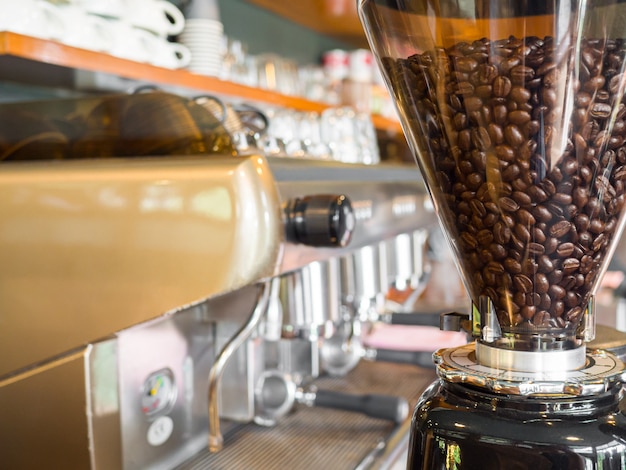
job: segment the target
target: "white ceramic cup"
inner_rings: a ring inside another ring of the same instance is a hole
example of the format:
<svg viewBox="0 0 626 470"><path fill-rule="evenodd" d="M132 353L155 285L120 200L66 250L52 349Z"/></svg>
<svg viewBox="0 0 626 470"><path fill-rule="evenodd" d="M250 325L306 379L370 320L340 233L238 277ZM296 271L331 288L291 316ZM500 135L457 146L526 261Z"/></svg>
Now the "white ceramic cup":
<svg viewBox="0 0 626 470"><path fill-rule="evenodd" d="M178 35L183 29L185 25L185 19L182 11L169 1L165 0L127 0L126 6L125 17L129 23L138 28L144 29L162 37L173 36Z"/></svg>
<svg viewBox="0 0 626 470"><path fill-rule="evenodd" d="M149 62L150 58L150 51L146 46L146 42L141 40L141 38L136 32L137 30L128 22L122 19L112 19L107 19L109 28L113 36L114 40L113 45L111 49L110 54L114 56L138 62Z"/></svg>
<svg viewBox="0 0 626 470"><path fill-rule="evenodd" d="M66 26L57 6L42 0L0 0L0 31L8 31L40 38L60 40L64 35L66 30Z"/></svg>
<svg viewBox="0 0 626 470"><path fill-rule="evenodd" d="M83 8L87 13L91 13L93 15L103 16L107 18L120 18L123 16L126 9L126 4L125 0L70 0L70 3Z"/></svg>
<svg viewBox="0 0 626 470"><path fill-rule="evenodd" d="M112 29L108 20L102 17L90 14L81 7L73 4L61 4L59 9L66 25L66 33L61 41L68 45L75 47L103 52L111 52L115 40Z"/></svg>
<svg viewBox="0 0 626 470"><path fill-rule="evenodd" d="M163 38L143 29L138 28L134 28L134 35L141 45L141 49L147 51L148 60L151 64L162 67L172 69L177 69L185 67L191 62L191 53L188 47L182 44L168 42L166 38Z"/></svg>

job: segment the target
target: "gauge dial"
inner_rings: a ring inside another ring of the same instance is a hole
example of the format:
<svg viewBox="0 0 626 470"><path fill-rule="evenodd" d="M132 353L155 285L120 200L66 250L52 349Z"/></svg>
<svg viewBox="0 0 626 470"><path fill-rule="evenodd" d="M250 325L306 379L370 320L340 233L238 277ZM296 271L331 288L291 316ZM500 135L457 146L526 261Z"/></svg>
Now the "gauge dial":
<svg viewBox="0 0 626 470"><path fill-rule="evenodd" d="M173 404L176 398L176 389L173 374L169 368L152 373L145 381L142 390L141 404L142 410L146 415L151 416L168 411Z"/></svg>

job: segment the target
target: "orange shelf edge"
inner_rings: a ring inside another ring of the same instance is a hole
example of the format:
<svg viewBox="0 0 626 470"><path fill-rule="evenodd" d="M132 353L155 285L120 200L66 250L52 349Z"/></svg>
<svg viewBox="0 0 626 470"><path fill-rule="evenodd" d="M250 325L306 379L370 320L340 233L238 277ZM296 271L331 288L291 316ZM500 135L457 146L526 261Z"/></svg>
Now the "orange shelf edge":
<svg viewBox="0 0 626 470"><path fill-rule="evenodd" d="M17 57L41 63L63 67L111 74L132 80L149 81L154 84L169 85L238 98L254 102L261 102L302 111L310 111L321 112L330 105L297 97L289 96L267 90L250 87L208 76L197 75L185 70L173 70L136 62L93 51L75 48L56 42L8 32L0 32L0 55ZM377 129L392 133L403 133L397 121L374 114L372 118Z"/></svg>

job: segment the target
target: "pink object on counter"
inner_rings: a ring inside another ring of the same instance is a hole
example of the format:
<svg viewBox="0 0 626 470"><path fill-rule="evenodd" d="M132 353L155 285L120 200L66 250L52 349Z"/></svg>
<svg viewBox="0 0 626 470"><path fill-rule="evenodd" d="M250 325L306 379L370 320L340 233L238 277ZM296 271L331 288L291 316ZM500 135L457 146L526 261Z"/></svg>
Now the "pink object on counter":
<svg viewBox="0 0 626 470"><path fill-rule="evenodd" d="M365 346L378 349L389 349L403 351L435 351L442 348L454 347L463 345L468 342L467 334L463 332L447 331L441 331L437 327L429 326L382 325L377 325L371 333L363 338Z"/></svg>

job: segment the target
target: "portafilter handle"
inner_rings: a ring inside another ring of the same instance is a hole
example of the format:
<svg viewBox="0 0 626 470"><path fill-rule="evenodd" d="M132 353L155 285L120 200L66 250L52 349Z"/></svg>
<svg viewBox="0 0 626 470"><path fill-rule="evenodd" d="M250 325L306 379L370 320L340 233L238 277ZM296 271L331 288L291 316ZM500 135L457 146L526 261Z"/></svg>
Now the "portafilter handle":
<svg viewBox="0 0 626 470"><path fill-rule="evenodd" d="M387 362L399 364L408 364L426 368L432 369L436 366L433 359L433 352L429 351L411 351L376 348L367 348L365 351L365 359L372 360L379 362Z"/></svg>
<svg viewBox="0 0 626 470"><path fill-rule="evenodd" d="M310 406L329 408L346 411L357 412L364 414L369 417L392 421L398 423L402 422L408 417L409 411L408 401L402 397L390 395L374 394L356 394L340 392L328 390L318 390L312 389L307 392L296 393L296 400L300 403Z"/></svg>
<svg viewBox="0 0 626 470"><path fill-rule="evenodd" d="M302 404L309 407L321 407L361 413L373 418L388 420L395 422L402 422L408 417L409 411L408 401L404 397L376 394L357 394L340 392L328 390L319 390L315 387L303 388L297 387L290 375L276 370L264 372L259 379L255 391L256 423L265 426L274 426L278 420L290 412L296 403Z"/></svg>

